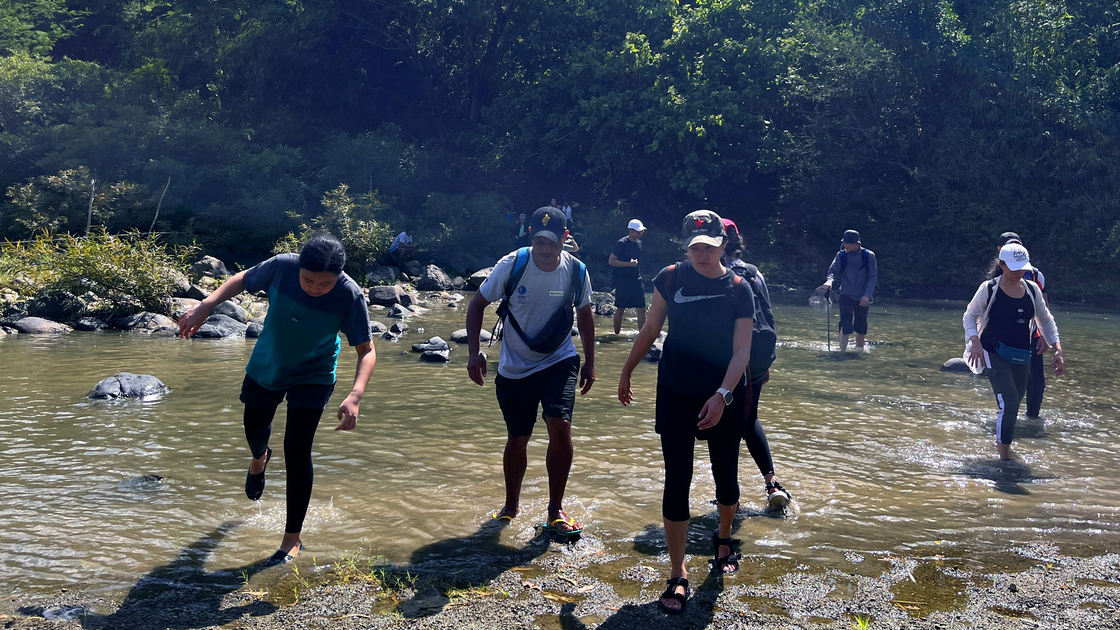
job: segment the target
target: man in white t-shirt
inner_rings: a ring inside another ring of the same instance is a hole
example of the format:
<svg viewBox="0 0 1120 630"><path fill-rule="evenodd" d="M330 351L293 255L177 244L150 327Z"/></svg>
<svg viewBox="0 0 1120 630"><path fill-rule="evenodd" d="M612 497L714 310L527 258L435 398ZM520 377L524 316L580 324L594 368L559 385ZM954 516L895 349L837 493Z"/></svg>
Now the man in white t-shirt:
<svg viewBox="0 0 1120 630"><path fill-rule="evenodd" d="M413 236L414 232L414 228L409 227L406 231L402 231L394 240L390 246L389 251L390 255L396 263L405 262L414 259L418 251L418 246L414 244Z"/></svg>
<svg viewBox="0 0 1120 630"><path fill-rule="evenodd" d="M492 516L500 520L512 520L518 513L521 484L527 468L527 448L540 407L550 439L546 459L550 496L546 526L570 541L583 527L563 511L562 502L573 459L571 424L578 376L581 394L587 394L594 381L594 316L590 305L591 287L585 266L562 249L567 233L565 215L553 206L536 210L529 222L531 245L520 266L516 250L501 259L469 304L467 319L470 379L482 386L487 372L486 357L480 353L480 334L486 306L505 297L507 280L515 280L505 305L499 309L505 325L495 385L496 393L507 429L507 439L503 459L506 493L504 506ZM582 368L571 335L574 305L575 319L585 357Z"/></svg>

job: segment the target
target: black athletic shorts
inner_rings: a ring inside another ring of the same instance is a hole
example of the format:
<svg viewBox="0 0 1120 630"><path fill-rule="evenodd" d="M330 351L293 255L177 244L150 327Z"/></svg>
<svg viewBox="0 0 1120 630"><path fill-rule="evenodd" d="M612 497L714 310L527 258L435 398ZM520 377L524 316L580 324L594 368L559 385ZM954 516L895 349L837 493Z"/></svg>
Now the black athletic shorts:
<svg viewBox="0 0 1120 630"><path fill-rule="evenodd" d="M495 379L496 394L509 435L515 437L526 437L532 435L538 408L543 406L542 418L556 418L571 421L573 412L581 358L577 355L547 368L519 379L510 379L498 374Z"/></svg>
<svg viewBox="0 0 1120 630"><path fill-rule="evenodd" d="M645 293L641 279L633 279L624 281L617 281L615 288L615 307L620 309L631 308L646 308L646 302Z"/></svg>
<svg viewBox="0 0 1120 630"><path fill-rule="evenodd" d="M244 379L240 396L240 401L248 406L276 408L287 396L289 408L324 410L335 388L334 384L325 385L321 384L301 384L295 385L285 390L275 390L264 387L247 375Z"/></svg>

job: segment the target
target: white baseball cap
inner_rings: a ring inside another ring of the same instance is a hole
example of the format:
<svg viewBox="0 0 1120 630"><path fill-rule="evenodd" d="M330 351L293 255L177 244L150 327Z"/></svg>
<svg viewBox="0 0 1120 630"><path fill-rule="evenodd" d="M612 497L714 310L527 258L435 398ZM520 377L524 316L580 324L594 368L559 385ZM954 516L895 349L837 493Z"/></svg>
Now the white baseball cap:
<svg viewBox="0 0 1120 630"><path fill-rule="evenodd" d="M1030 267L1029 256L1028 250L1022 245L1018 243L1009 242L1000 249L999 255L999 259L1004 262L1011 271L1017 271Z"/></svg>
<svg viewBox="0 0 1120 630"><path fill-rule="evenodd" d="M638 231L645 231L645 226L640 220L636 219L631 219L628 224L628 229L632 229Z"/></svg>

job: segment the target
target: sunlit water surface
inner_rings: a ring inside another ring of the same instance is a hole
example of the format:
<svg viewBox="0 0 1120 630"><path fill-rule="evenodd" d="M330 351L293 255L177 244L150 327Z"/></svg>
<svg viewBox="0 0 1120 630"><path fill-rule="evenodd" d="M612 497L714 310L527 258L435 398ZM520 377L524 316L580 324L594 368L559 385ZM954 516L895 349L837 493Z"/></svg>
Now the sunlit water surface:
<svg viewBox="0 0 1120 630"><path fill-rule="evenodd" d="M1120 395L1114 368L1120 352L1120 322L1115 315L1056 309L1069 364L1066 376L1050 379L1041 421L1021 421L1014 449L1022 465L1001 468L994 460L994 399L986 379L937 371L942 363L962 350L961 303L880 302L871 311L870 352L842 354L826 350L825 312L798 302L775 307L781 345L761 410L780 479L795 496L796 510L783 520L762 515L762 481L744 447L741 469L743 507L737 533L747 555L825 569L861 561L865 555L983 555L1019 542L1047 541L1092 553L1120 549L1120 462L1116 426ZM253 504L242 493L248 457L241 426L240 383L254 340L188 341L111 333L75 333L59 336L0 337L0 592L43 593L77 587L117 601L138 581L200 541L213 552L205 560L207 570L251 565L272 554L283 530L283 459L270 466L264 499ZM465 310L436 304L398 344L377 340L378 361L355 432L334 432L333 412L348 390L355 354L344 348L340 382L313 448L317 482L305 529L306 553L323 562L359 550L405 565L416 550L442 540L470 536L503 501L501 455L505 434L493 390L493 365L485 388L467 379L465 345L455 348L450 365L422 364L407 346L462 327ZM587 525L587 542L656 563L664 541L634 544L659 528L663 466L652 419L656 365L643 362L633 378L637 401L626 409L616 401L616 383L634 333L613 336L608 318L597 318L597 384L577 402L574 424L576 455L565 507ZM538 425L523 493L522 516L501 534L501 543L518 548L530 541L547 508L543 427ZM97 381L119 370L156 375L174 390L160 401L109 403L88 401L85 396ZM711 518L713 490L708 465L698 461L692 496L693 515ZM281 408L273 438L279 455L283 424ZM164 481L143 481L142 475L161 475Z"/></svg>

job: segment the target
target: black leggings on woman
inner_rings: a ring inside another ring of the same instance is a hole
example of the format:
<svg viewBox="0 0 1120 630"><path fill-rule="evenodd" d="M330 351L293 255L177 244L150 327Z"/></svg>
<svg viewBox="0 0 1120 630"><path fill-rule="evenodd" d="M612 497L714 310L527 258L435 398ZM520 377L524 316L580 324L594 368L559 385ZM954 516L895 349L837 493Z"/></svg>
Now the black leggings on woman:
<svg viewBox="0 0 1120 630"><path fill-rule="evenodd" d="M735 505L739 502L738 467L739 441L742 435L750 389L745 386L737 387L733 393L733 402L725 408L720 421L715 427L702 431L696 429L699 413L710 396L692 396L681 394L659 385L657 389L656 418L656 430L660 434L665 466L665 485L663 495L663 517L670 521L686 521L690 519L689 494L692 478L696 439L706 440L716 489L717 503L727 506Z"/></svg>
<svg viewBox="0 0 1120 630"><path fill-rule="evenodd" d="M314 475L311 454L314 436L324 409L292 408L288 407L284 441L284 456L287 478L286 494L287 512L285 533L301 533L311 495ZM244 415L245 434L254 458L258 459L266 453L271 431L271 426L277 406L254 406L246 404Z"/></svg>
<svg viewBox="0 0 1120 630"><path fill-rule="evenodd" d="M743 433L749 451L760 471L763 476L774 473L774 468L770 450L766 436L758 417L760 391L766 380L751 384L752 395Z"/></svg>

